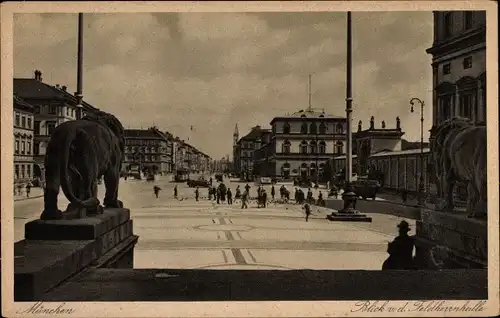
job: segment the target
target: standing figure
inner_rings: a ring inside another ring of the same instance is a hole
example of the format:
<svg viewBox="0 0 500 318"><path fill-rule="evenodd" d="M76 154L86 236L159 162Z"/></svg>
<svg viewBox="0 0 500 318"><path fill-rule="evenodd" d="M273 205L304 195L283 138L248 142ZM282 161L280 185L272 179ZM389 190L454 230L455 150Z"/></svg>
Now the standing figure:
<svg viewBox="0 0 500 318"><path fill-rule="evenodd" d="M267 194L265 190L266 189L262 189L261 193L262 203L264 208L266 207L267 199Z"/></svg>
<svg viewBox="0 0 500 318"><path fill-rule="evenodd" d="M217 197L217 189L214 185L212 188L213 200L215 201Z"/></svg>
<svg viewBox="0 0 500 318"><path fill-rule="evenodd" d="M209 183L211 187L213 183L213 181L212 176L211 178L210 176Z"/></svg>
<svg viewBox="0 0 500 318"><path fill-rule="evenodd" d="M275 197L275 192L274 183L271 188L271 195L273 202Z"/></svg>
<svg viewBox="0 0 500 318"><path fill-rule="evenodd" d="M178 197L178 192L177 185L175 185L174 190L174 198L177 199Z"/></svg>
<svg viewBox="0 0 500 318"><path fill-rule="evenodd" d="M31 188L32 187L31 182L28 182L26 186L26 196L28 197L30 196L30 192Z"/></svg>
<svg viewBox="0 0 500 318"><path fill-rule="evenodd" d="M159 197L159 193L161 189L161 188L156 185L153 187L154 193L157 199Z"/></svg>
<svg viewBox="0 0 500 318"><path fill-rule="evenodd" d="M241 197L241 193L240 186L238 185L235 192L235 199L240 199Z"/></svg>
<svg viewBox="0 0 500 318"><path fill-rule="evenodd" d="M220 194L220 198L222 202L225 202L226 199L226 195L227 189L224 183L221 183L219 186L220 192L219 190Z"/></svg>
<svg viewBox="0 0 500 318"><path fill-rule="evenodd" d="M220 204L221 193L220 192L220 187L219 187L215 189L216 193L216 203L219 204Z"/></svg>
<svg viewBox="0 0 500 318"><path fill-rule="evenodd" d="M323 195L321 191L319 191L317 203L317 205L321 206L325 206L324 205Z"/></svg>
<svg viewBox="0 0 500 318"><path fill-rule="evenodd" d="M308 203L312 203L313 201L313 194L311 188L308 189L307 197L307 201Z"/></svg>
<svg viewBox="0 0 500 318"><path fill-rule="evenodd" d="M406 189L402 189L401 192L401 196L403 204L406 204L407 200L408 192Z"/></svg>
<svg viewBox="0 0 500 318"><path fill-rule="evenodd" d="M227 195L228 204L231 205L232 205L233 202L232 197L232 193L230 188L228 188L226 193Z"/></svg>
<svg viewBox="0 0 500 318"><path fill-rule="evenodd" d="M250 190L251 187L250 187L248 183L247 183L245 187L246 193L247 191L247 196L251 195L250 194L249 190Z"/></svg>
<svg viewBox="0 0 500 318"><path fill-rule="evenodd" d="M382 270L399 269L413 269L413 258L414 238L409 236L408 233L411 230L407 221L403 220L398 225L398 230L399 234L393 241L388 243L388 250L389 256L384 262L382 266Z"/></svg>
<svg viewBox="0 0 500 318"><path fill-rule="evenodd" d="M244 208L246 209L248 208L247 204L248 196L248 192L246 191L244 192L243 193L241 199L242 204L241 208L244 209Z"/></svg>
<svg viewBox="0 0 500 318"><path fill-rule="evenodd" d="M311 213L311 209L309 204L307 202L303 207L304 211L305 209L306 219L305 219L307 223L308 221L308 219Z"/></svg>
<svg viewBox="0 0 500 318"><path fill-rule="evenodd" d="M195 197L196 201L199 201L199 187L196 187L195 193Z"/></svg>

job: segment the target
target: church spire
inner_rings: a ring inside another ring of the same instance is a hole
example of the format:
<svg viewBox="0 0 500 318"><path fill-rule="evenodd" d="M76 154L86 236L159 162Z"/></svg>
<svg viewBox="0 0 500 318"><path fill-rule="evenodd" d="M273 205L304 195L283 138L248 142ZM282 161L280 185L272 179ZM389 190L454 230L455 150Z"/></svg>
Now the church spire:
<svg viewBox="0 0 500 318"><path fill-rule="evenodd" d="M233 134L234 136L238 136L239 135L238 126L236 123L234 133Z"/></svg>

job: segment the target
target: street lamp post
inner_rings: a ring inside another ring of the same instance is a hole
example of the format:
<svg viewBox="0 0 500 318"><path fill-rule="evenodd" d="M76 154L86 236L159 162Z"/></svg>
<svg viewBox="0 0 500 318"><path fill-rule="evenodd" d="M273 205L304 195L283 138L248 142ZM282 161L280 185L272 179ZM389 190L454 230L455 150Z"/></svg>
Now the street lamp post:
<svg viewBox="0 0 500 318"><path fill-rule="evenodd" d="M424 102L418 98L415 97L410 100L410 104L411 106L410 110L413 114L415 102L419 103L420 105L421 118L420 119L421 124L420 127L421 138L420 149L421 150L420 155L420 174L418 190L419 194L418 197L418 201L421 206L423 202L423 196L425 192L424 177L424 146L423 127L424 119L423 114Z"/></svg>

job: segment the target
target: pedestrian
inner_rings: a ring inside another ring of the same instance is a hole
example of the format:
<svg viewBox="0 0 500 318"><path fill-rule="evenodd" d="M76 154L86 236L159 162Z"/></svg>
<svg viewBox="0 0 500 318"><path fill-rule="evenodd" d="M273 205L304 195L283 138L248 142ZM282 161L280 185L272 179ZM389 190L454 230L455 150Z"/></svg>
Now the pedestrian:
<svg viewBox="0 0 500 318"><path fill-rule="evenodd" d="M216 203L219 204L220 204L220 196L221 198L220 188L217 188L216 191Z"/></svg>
<svg viewBox="0 0 500 318"><path fill-rule="evenodd" d="M195 200L198 201L199 201L199 187L196 187L195 192Z"/></svg>
<svg viewBox="0 0 500 318"><path fill-rule="evenodd" d="M247 191L247 196L250 196L250 192L249 191L251 187L250 187L248 183L247 183L245 187L246 193Z"/></svg>
<svg viewBox="0 0 500 318"><path fill-rule="evenodd" d="M233 202L232 197L232 193L230 188L228 188L227 191L227 196L228 204L231 205L232 205Z"/></svg>
<svg viewBox="0 0 500 318"><path fill-rule="evenodd" d="M241 193L240 186L238 185L235 192L235 199L240 199L241 197Z"/></svg>
<svg viewBox="0 0 500 318"><path fill-rule="evenodd" d="M211 187L213 183L213 181L212 176L211 178L210 176L209 183Z"/></svg>
<svg viewBox="0 0 500 318"><path fill-rule="evenodd" d="M272 200L274 201L275 196L275 192L274 183L271 188L271 192Z"/></svg>
<svg viewBox="0 0 500 318"><path fill-rule="evenodd" d="M28 198L30 196L30 192L31 188L32 187L31 182L28 182L26 186L26 194Z"/></svg>
<svg viewBox="0 0 500 318"><path fill-rule="evenodd" d="M210 200L211 202L212 198L212 189L210 186L208 189L208 200Z"/></svg>
<svg viewBox="0 0 500 318"><path fill-rule="evenodd" d="M313 201L313 194L311 188L308 189L307 197L307 201L308 203L312 203Z"/></svg>
<svg viewBox="0 0 500 318"><path fill-rule="evenodd" d="M262 189L262 190L261 194L262 198L263 207L266 208L267 198L267 194L265 190L266 189Z"/></svg>
<svg viewBox="0 0 500 318"><path fill-rule="evenodd" d="M177 185L175 185L174 188L174 198L177 199L178 197L178 192Z"/></svg>
<svg viewBox="0 0 500 318"><path fill-rule="evenodd" d="M397 225L399 234L393 241L388 243L388 247L387 251L389 256L384 262L382 266L382 270L399 269L412 269L414 266L413 261L414 237L409 236L408 234L411 230L407 221L403 220Z"/></svg>
<svg viewBox="0 0 500 318"><path fill-rule="evenodd" d="M215 201L217 197L217 190L215 186L212 187L213 200Z"/></svg>
<svg viewBox="0 0 500 318"><path fill-rule="evenodd" d="M242 204L241 209L246 209L248 208L247 204L248 196L248 192L246 191L244 192L243 193L241 199Z"/></svg>
<svg viewBox="0 0 500 318"><path fill-rule="evenodd" d="M161 189L161 188L156 185L153 187L154 193L157 199L159 197L159 193Z"/></svg>
<svg viewBox="0 0 500 318"><path fill-rule="evenodd" d="M17 187L18 191L18 195L21 195L22 194L22 190L23 186L20 184L19 183Z"/></svg>
<svg viewBox="0 0 500 318"><path fill-rule="evenodd" d="M401 195L403 204L406 204L407 200L408 193L406 189L402 189L401 191Z"/></svg>
<svg viewBox="0 0 500 318"><path fill-rule="evenodd" d="M305 209L306 219L305 219L307 223L308 221L308 219L311 213L311 209L309 204L307 202L303 207L304 211Z"/></svg>

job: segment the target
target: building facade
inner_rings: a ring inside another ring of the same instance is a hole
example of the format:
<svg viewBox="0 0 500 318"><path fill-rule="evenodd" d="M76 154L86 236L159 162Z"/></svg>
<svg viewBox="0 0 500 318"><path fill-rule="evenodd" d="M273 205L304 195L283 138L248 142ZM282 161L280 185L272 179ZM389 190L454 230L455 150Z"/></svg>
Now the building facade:
<svg viewBox="0 0 500 318"><path fill-rule="evenodd" d="M14 93L28 103L34 107L34 113L33 132L34 136L33 143L33 150L34 164L33 169L35 178L44 179L44 159L47 145L53 130L60 124L64 122L76 119L78 114L84 115L88 112L99 110L86 102L82 102L82 108L78 107L76 97L68 92L66 86L57 85L53 86L43 82L41 72L36 70L34 78L14 78Z"/></svg>
<svg viewBox="0 0 500 318"><path fill-rule="evenodd" d="M426 50L432 57L433 87L433 129L443 121L456 116L469 118L478 124L486 124L486 11L434 11L434 39L432 47Z"/></svg>
<svg viewBox="0 0 500 318"><path fill-rule="evenodd" d="M122 168L124 172L130 170L131 165L139 165L141 171L157 174L166 174L170 172L169 170L171 167L168 159L169 155L167 151L168 141L163 134L155 126L147 129L125 129L125 156Z"/></svg>
<svg viewBox="0 0 500 318"><path fill-rule="evenodd" d="M35 107L29 104L15 94L14 96L13 105L14 125L13 129L14 151L14 191L18 191L19 187L24 187L33 180L33 166L34 162L33 151L34 133L33 129L34 123L34 115Z"/></svg>
<svg viewBox="0 0 500 318"><path fill-rule="evenodd" d="M330 115L321 110L309 108L286 116L276 117L271 121L272 133L269 149L267 151L270 155L267 166L266 174L277 177L279 176L286 179L298 177L307 178L320 178L323 172L327 161L335 156L345 154L346 126L346 118Z"/></svg>
<svg viewBox="0 0 500 318"><path fill-rule="evenodd" d="M234 155L234 162L233 166L236 167L236 173L240 175L241 178L245 179L250 176L254 175L255 159L255 151L259 149L262 145L262 135L270 133L270 130L261 128L261 126L256 126L252 127L250 132L238 140L233 150Z"/></svg>

